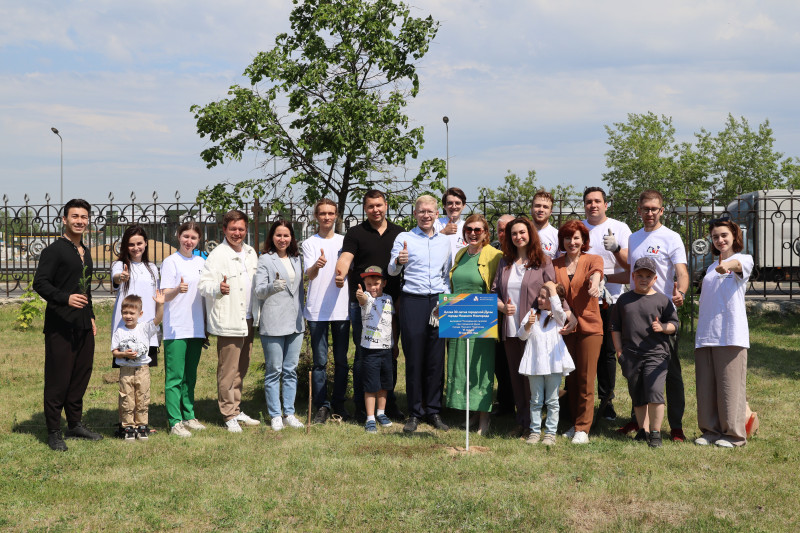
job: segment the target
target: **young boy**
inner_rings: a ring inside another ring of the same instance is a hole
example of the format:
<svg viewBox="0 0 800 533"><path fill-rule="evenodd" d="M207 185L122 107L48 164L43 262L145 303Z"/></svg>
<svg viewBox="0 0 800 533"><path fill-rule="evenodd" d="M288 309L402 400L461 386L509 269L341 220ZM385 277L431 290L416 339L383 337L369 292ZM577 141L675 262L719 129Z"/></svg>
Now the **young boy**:
<svg viewBox="0 0 800 533"><path fill-rule="evenodd" d="M613 343L623 374L628 381L628 387L640 429L636 436L636 440L647 440L650 447L659 447L663 444L660 430L664 415L664 389L670 352L668 336L676 332L679 324L676 310L670 299L653 288L657 278L655 260L649 257L642 257L635 262L633 272L633 290L621 295L612 311L611 326Z"/></svg>
<svg viewBox="0 0 800 533"><path fill-rule="evenodd" d="M393 344L393 323L392 316L395 312L391 296L382 294L386 281L381 268L377 266L370 266L361 275L366 293L360 283L355 295L361 308L363 330L360 344L362 349L362 375L367 419L364 430L369 433L377 433L376 419L385 428L393 424L385 413L387 391L393 390L393 368L391 351ZM377 417L375 412L377 402Z"/></svg>
<svg viewBox="0 0 800 533"><path fill-rule="evenodd" d="M118 436L128 441L147 439L150 431L148 425L148 411L150 395L149 348L149 339L156 334L158 327L162 320L165 299L163 290L157 290L153 298L157 302L154 320L139 324L139 319L143 314L141 297L132 294L125 297L121 304L121 314L124 324L113 332L111 345L116 364L120 366L119 389L119 407L120 429Z"/></svg>

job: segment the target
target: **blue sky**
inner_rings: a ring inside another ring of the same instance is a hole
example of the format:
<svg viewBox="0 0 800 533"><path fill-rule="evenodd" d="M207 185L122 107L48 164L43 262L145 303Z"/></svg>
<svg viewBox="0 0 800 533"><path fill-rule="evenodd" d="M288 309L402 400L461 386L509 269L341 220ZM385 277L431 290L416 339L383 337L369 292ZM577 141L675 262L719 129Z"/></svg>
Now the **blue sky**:
<svg viewBox="0 0 800 533"><path fill-rule="evenodd" d="M408 109L414 126L424 125L426 144L420 158L445 157L445 131L441 116L449 116L451 182L475 197L478 185L499 185L507 169L522 174L534 168L541 184L601 185L607 147L604 126L625 120L628 113L652 112L672 116L679 138L688 140L702 127L717 132L728 114L747 117L753 127L768 117L777 139L776 148L787 155L800 156L800 107L798 103L800 40L800 4L795 2L713 1L706 2L576 1L512 1L428 0L413 9L418 16L430 14L442 24L438 35L419 67L422 91ZM275 35L287 30L291 2L278 0L188 1L0 1L0 169L3 192L12 204L21 204L26 192L34 203L42 202L47 190L57 202L59 182L59 140L49 129L56 126L63 135L65 195L103 202L111 191L117 199L150 198L154 190L164 200L179 190L184 200L211 183L259 176L254 158L208 171L198 155L207 144L197 134L189 107L222 98L257 52L273 47Z"/></svg>

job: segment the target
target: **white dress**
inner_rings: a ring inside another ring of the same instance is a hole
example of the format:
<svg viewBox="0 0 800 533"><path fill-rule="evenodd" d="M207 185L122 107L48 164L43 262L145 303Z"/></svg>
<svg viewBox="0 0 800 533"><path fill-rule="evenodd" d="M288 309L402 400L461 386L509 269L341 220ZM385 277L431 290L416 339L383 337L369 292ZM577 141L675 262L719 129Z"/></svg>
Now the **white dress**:
<svg viewBox="0 0 800 533"><path fill-rule="evenodd" d="M530 331L526 331L525 325L536 318L536 310L531 309L522 320L518 333L518 337L526 342L519 368L520 375L535 376L558 374L566 376L575 369L574 362L558 330L566 323L566 314L563 310L558 296L550 297L551 311L540 314L539 319L534 322ZM552 317L545 326L544 323L548 316Z"/></svg>

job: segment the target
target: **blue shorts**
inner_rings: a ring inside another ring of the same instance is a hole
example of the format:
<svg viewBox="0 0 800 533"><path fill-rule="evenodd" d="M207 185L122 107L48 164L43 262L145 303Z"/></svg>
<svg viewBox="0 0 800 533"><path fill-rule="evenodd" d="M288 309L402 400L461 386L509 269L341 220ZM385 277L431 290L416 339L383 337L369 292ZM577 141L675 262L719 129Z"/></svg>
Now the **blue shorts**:
<svg viewBox="0 0 800 533"><path fill-rule="evenodd" d="M392 355L390 349L371 349L362 347L361 350L363 388L365 393L376 393L382 390L388 391L393 389L393 372Z"/></svg>

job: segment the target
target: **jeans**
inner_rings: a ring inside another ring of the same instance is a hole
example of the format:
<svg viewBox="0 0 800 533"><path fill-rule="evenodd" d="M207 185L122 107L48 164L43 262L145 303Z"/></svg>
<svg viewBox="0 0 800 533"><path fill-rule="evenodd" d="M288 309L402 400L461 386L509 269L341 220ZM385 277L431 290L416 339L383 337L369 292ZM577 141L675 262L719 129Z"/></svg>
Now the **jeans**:
<svg viewBox="0 0 800 533"><path fill-rule="evenodd" d="M349 302L349 313L352 329L352 336L355 348L353 364L353 396L356 413L361 412L366 412L364 401L364 393L362 377L361 340L361 336L363 328L362 322L361 309L357 302ZM396 397L392 389L387 392L387 411L396 407ZM393 370L393 380L396 387L397 375L397 360L392 358Z"/></svg>
<svg viewBox="0 0 800 533"><path fill-rule="evenodd" d="M540 433L541 429L542 418L541 414L543 405L547 405L547 416L545 422L545 434L550 434L555 435L557 430L559 419L559 388L562 377L562 373L540 376L528 376L531 391L530 410L530 416L531 420L530 427L531 431L536 434Z"/></svg>
<svg viewBox="0 0 800 533"><path fill-rule="evenodd" d="M331 402L337 411L343 406L346 392L349 370L347 358L350 322L342 319L341 321L308 321L313 361L312 378L312 395L314 407L318 409L323 406L331 409ZM328 331L330 325L333 349L333 356L335 368L332 401L328 402L327 395Z"/></svg>
<svg viewBox="0 0 800 533"><path fill-rule="evenodd" d="M288 416L295 413L294 407L297 383L297 376L296 372L304 333L295 333L284 336L261 336L262 347L265 355L265 393L268 413L271 418L279 417L282 413ZM282 395L283 403L283 411L281 407L281 401L280 394L281 380L283 385Z"/></svg>

